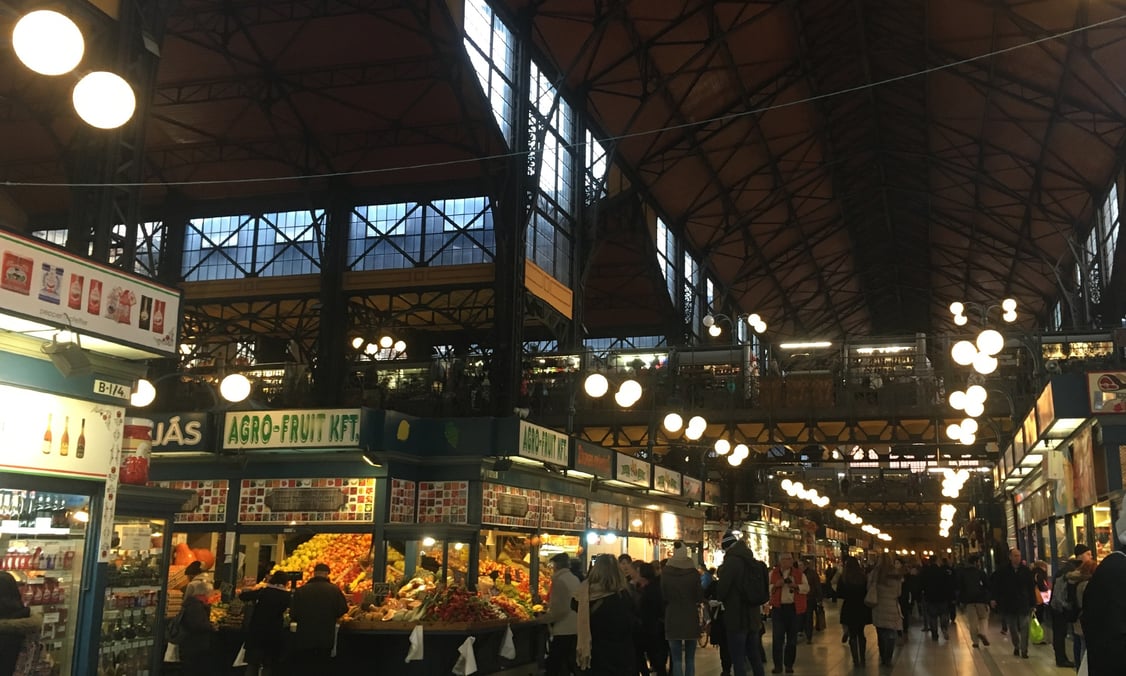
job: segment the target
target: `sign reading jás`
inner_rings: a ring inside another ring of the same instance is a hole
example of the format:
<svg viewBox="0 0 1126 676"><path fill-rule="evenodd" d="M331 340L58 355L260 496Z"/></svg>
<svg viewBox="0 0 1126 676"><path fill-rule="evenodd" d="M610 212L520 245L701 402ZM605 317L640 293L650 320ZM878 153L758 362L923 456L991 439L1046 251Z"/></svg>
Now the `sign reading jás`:
<svg viewBox="0 0 1126 676"><path fill-rule="evenodd" d="M222 446L223 450L288 449L311 448L358 448L360 444L360 432L361 408L347 409L248 411L228 412L225 417Z"/></svg>
<svg viewBox="0 0 1126 676"><path fill-rule="evenodd" d="M613 451L581 440L575 440L575 449L574 470L584 472L599 478L613 478Z"/></svg>
<svg viewBox="0 0 1126 676"><path fill-rule="evenodd" d="M213 440L209 414L199 412L183 412L185 413L155 414L150 415L154 422L152 449L154 453L202 452L214 450Z"/></svg>
<svg viewBox="0 0 1126 676"><path fill-rule="evenodd" d="M568 459L569 441L567 436L550 429L520 421L518 455L522 457L564 467L568 466Z"/></svg>
<svg viewBox="0 0 1126 676"><path fill-rule="evenodd" d="M652 466L648 463L640 459L621 453L615 453L616 459L614 480L649 489Z"/></svg>

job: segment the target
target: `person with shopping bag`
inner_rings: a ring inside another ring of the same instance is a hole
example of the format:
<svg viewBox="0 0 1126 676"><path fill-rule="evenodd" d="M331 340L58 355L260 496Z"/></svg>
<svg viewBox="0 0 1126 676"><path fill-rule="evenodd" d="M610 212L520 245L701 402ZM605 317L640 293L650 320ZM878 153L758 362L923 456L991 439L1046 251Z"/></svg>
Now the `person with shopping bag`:
<svg viewBox="0 0 1126 676"><path fill-rule="evenodd" d="M1029 633L1031 616L1039 597L1031 569L1023 563L1020 549L1013 547L1009 553L1009 565L1001 568L993 575L994 598L990 603L1002 614L1012 640L1014 656L1028 658Z"/></svg>
<svg viewBox="0 0 1126 676"><path fill-rule="evenodd" d="M246 629L245 656L247 664L246 676L257 676L264 674L274 676L281 661L285 643L286 628L284 621L284 614L290 605L291 595L287 589L288 575L278 570L271 575L266 586L262 588L243 590L238 597L252 609Z"/></svg>

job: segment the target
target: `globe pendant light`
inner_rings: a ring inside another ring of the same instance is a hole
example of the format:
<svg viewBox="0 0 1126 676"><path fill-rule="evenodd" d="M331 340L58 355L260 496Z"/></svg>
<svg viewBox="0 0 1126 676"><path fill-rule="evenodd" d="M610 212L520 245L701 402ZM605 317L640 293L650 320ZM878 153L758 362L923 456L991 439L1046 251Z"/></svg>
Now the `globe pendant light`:
<svg viewBox="0 0 1126 676"><path fill-rule="evenodd" d="M39 10L28 13L17 22L12 32L12 46L19 60L31 70L43 75L56 76L71 72L80 62L84 52L84 41L80 30L71 19L57 12L46 10Z"/></svg>
<svg viewBox="0 0 1126 676"><path fill-rule="evenodd" d="M102 71L95 71L84 76L74 88L72 96L73 104L77 113L87 124L100 129L115 129L123 125L132 118L136 105L135 95L130 85L121 77L113 73Z"/></svg>

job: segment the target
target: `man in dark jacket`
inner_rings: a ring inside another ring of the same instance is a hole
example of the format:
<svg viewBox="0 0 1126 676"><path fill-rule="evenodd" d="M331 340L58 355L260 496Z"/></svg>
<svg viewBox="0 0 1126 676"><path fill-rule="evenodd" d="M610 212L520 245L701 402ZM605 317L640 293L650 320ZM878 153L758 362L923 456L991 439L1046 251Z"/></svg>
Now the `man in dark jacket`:
<svg viewBox="0 0 1126 676"><path fill-rule="evenodd" d="M347 602L339 587L329 579L330 567L323 563L318 563L314 568L314 576L293 593L290 612L290 619L298 624L294 644L294 666L298 673L328 673L331 655L335 645L337 620L348 612Z"/></svg>
<svg viewBox="0 0 1126 676"><path fill-rule="evenodd" d="M1014 547L1009 552L1010 565L1001 568L994 574L992 582L994 600L990 603L1001 612L1009 631L1014 647L1014 654L1028 659L1028 650L1030 615L1038 597L1033 573L1027 565L1023 564L1020 550Z"/></svg>
<svg viewBox="0 0 1126 676"><path fill-rule="evenodd" d="M975 554L970 557L968 566L960 569L958 577L958 601L963 607L963 614L967 620L973 647L979 647L979 640L987 646L991 645L985 633L988 622L991 591L988 577L982 568L981 557Z"/></svg>
<svg viewBox="0 0 1126 676"><path fill-rule="evenodd" d="M1074 621L1078 609L1071 609L1068 595L1068 575L1077 569L1085 561L1090 559L1092 555L1088 546L1084 544L1078 544L1073 551L1073 557L1062 563L1053 582L1051 599L1049 605L1052 623L1052 643L1057 667L1073 667L1077 666L1068 657L1066 647L1069 622Z"/></svg>
<svg viewBox="0 0 1126 676"><path fill-rule="evenodd" d="M734 676L746 676L746 659L750 660L753 676L764 676L763 657L759 642L759 636L762 626L761 603L755 604L755 599L768 599L766 565L755 558L736 531L727 530L724 535L721 545L725 551L724 561L719 570L716 598L724 604L724 620L727 630L726 638L732 663Z"/></svg>
<svg viewBox="0 0 1126 676"><path fill-rule="evenodd" d="M1119 551L1105 556L1087 585L1082 601L1082 612L1080 619L1084 635L1089 676L1112 676L1122 674L1126 660L1126 571L1126 555ZM1116 528L1121 543L1126 535L1126 509L1122 509Z"/></svg>
<svg viewBox="0 0 1126 676"><path fill-rule="evenodd" d="M939 566L937 557L932 557L928 564L922 569L920 581L932 640L937 641L940 628L944 638L948 640L949 608L954 599L955 588L952 570L947 566Z"/></svg>

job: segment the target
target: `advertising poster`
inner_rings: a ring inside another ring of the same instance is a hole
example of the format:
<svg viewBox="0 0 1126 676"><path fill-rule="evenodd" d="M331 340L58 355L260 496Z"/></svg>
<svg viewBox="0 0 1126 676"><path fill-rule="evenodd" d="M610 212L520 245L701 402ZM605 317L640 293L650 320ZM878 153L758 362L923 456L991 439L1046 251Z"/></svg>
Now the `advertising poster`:
<svg viewBox="0 0 1126 676"><path fill-rule="evenodd" d="M1096 503L1097 495L1093 461L1093 440L1091 427L1087 426L1075 434L1070 445L1072 454L1071 465L1072 491L1076 508L1081 509Z"/></svg>
<svg viewBox="0 0 1126 676"><path fill-rule="evenodd" d="M646 461L621 453L615 453L616 457L614 478L618 481L648 489L650 485L652 466Z"/></svg>
<svg viewBox="0 0 1126 676"><path fill-rule="evenodd" d="M1087 384L1091 413L1096 415L1103 414L1110 414L1126 412L1126 372L1120 371L1101 371L1087 373Z"/></svg>
<svg viewBox="0 0 1126 676"><path fill-rule="evenodd" d="M8 314L19 315L31 320L72 327L74 331L133 346L143 353L134 356L175 356L178 344L177 333L180 315L180 292L114 268L8 233L0 232L0 303Z"/></svg>

